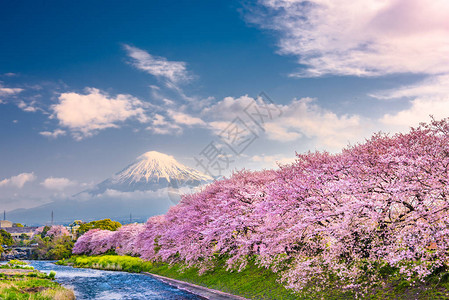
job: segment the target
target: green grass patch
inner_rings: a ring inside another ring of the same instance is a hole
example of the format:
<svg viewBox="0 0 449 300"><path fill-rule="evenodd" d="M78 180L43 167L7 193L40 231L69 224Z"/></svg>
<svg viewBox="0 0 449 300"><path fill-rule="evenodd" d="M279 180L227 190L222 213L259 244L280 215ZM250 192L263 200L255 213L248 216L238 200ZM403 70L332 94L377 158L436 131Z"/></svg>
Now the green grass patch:
<svg viewBox="0 0 449 300"><path fill-rule="evenodd" d="M101 256L75 256L71 258L58 261L57 264L72 264L77 267L88 268L92 268L106 270L110 270L132 272L132 273L149 272L152 266L152 262L143 261L142 259L135 257L128 256L106 255Z"/></svg>
<svg viewBox="0 0 449 300"><path fill-rule="evenodd" d="M62 300L66 299L70 300L75 298L73 291L67 289L59 285L57 282L53 281L55 274L46 274L33 269L25 263L16 261L12 261L4 265L5 267L0 269L0 299L33 299L38 300L55 299Z"/></svg>

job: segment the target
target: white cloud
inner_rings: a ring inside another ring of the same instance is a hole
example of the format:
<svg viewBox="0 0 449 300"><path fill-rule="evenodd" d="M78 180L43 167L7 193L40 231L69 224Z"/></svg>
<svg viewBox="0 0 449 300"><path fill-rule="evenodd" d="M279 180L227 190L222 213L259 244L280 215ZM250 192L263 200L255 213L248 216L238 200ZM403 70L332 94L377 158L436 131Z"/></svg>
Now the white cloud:
<svg viewBox="0 0 449 300"><path fill-rule="evenodd" d="M165 119L162 115L156 114L155 113L154 119L152 123L154 123L152 124L158 126L162 125L166 125L166 123Z"/></svg>
<svg viewBox="0 0 449 300"><path fill-rule="evenodd" d="M388 90L379 91L370 95L375 98L382 100L395 100L408 101L409 105L407 108L396 112L387 113L378 120L380 124L387 131L402 131L407 130L411 127L419 125L422 122L428 122L431 115L437 119L441 119L449 116L449 75L440 75L438 76L431 76L426 79L416 83Z"/></svg>
<svg viewBox="0 0 449 300"><path fill-rule="evenodd" d="M23 91L23 89L19 88L10 88L4 87L0 85L0 96L9 96L17 94Z"/></svg>
<svg viewBox="0 0 449 300"><path fill-rule="evenodd" d="M108 128L118 128L119 124L129 119L136 119L142 123L148 122L149 120L145 113L145 108L149 106L133 96L124 94L118 94L115 98L95 88L86 88L87 94L69 93L62 93L59 97L59 103L51 107L54 112L53 116L59 120L60 125L69 129L76 140L80 140L86 137L90 137L99 131Z"/></svg>
<svg viewBox="0 0 449 300"><path fill-rule="evenodd" d="M405 130L412 126L417 126L420 122L429 122L431 114L436 119L441 119L449 116L449 96L445 97L417 98L411 101L410 102L410 108L391 114L385 114L380 120L380 122L392 128L396 128L400 130Z"/></svg>
<svg viewBox="0 0 449 300"><path fill-rule="evenodd" d="M18 188L22 188L27 182L31 182L35 180L37 178L36 177L33 172L29 173L22 173L18 175L7 178L0 181L0 187L3 186L13 186Z"/></svg>
<svg viewBox="0 0 449 300"><path fill-rule="evenodd" d="M213 121L209 122L210 128L216 135L220 134L221 132L227 128L232 120L230 118L229 120L223 121Z"/></svg>
<svg viewBox="0 0 449 300"><path fill-rule="evenodd" d="M163 135L177 135L182 133L182 129L179 125L175 124L172 122L167 121L165 117L159 114L155 114L152 121L151 122L151 126L148 126L146 129L156 134Z"/></svg>
<svg viewBox="0 0 449 300"><path fill-rule="evenodd" d="M178 112L173 110L168 110L168 115L178 124L190 126L198 125L203 126L207 125L206 124L202 119L195 117L192 116L182 112Z"/></svg>
<svg viewBox="0 0 449 300"><path fill-rule="evenodd" d="M185 62L177 61L169 61L163 57L154 56L145 51L138 48L127 45L124 45L125 50L126 50L129 57L132 58L132 65L137 68L150 74L156 77L165 79L172 83L177 83L190 80L192 78L187 71Z"/></svg>
<svg viewBox="0 0 449 300"><path fill-rule="evenodd" d="M307 142L309 146L321 150L338 151L350 144L358 142L380 130L392 133L407 130L412 126L416 126L422 122L428 122L431 115L438 119L449 117L449 93L446 92L449 85L449 76L442 75L425 80L416 84L386 91L381 91L372 95L379 99L392 99L403 98L410 103L409 107L394 113L387 113L378 118L363 117L357 114L338 114L319 105L317 100L310 98L294 99L289 103L277 106L282 110L282 115L278 117L274 116L271 120L266 119L262 130L257 128L252 120L245 115L244 110L249 105L255 105L260 102L246 95L238 98L227 97L202 111L202 119L206 119L210 129L217 135L227 128L234 118L239 117L259 135L273 141L284 142L291 142L302 141ZM255 157L253 161L263 158ZM272 156L265 159L274 159Z"/></svg>
<svg viewBox="0 0 449 300"><path fill-rule="evenodd" d="M347 145L349 142L357 140L363 136L363 131L369 129L369 124L362 124L361 118L357 115L338 115L328 110L324 109L314 102L316 100L309 98L302 98L304 99L294 100L290 103L282 107L283 115L267 125L267 133L269 138L275 140L291 140L295 135L298 139L302 135L308 138L316 140L317 146L332 149L339 149Z"/></svg>
<svg viewBox="0 0 449 300"><path fill-rule="evenodd" d="M21 100L18 104L18 107L24 111L27 112L35 112L39 109L38 108L34 106L35 102L35 101L32 102L28 104Z"/></svg>
<svg viewBox="0 0 449 300"><path fill-rule="evenodd" d="M225 97L223 100L219 101L213 105L206 108L201 112L204 117L216 119L228 119L230 120L241 114L246 107L252 103L254 103L255 99L246 95L237 98L231 97Z"/></svg>
<svg viewBox="0 0 449 300"><path fill-rule="evenodd" d="M414 84L401 87L389 90L386 90L371 94L372 97L379 99L384 99L384 100L401 98L420 97L445 97L449 95L449 75L441 75L439 76L433 76L422 81Z"/></svg>
<svg viewBox="0 0 449 300"><path fill-rule="evenodd" d="M357 115L338 115L319 106L314 99L308 98L304 98L298 100L294 99L289 104L276 106L270 103L267 108L274 110L271 120L265 117L264 124L260 123L264 128L266 137L271 140L283 142L289 142L298 140L302 138L313 139L318 147L337 150L351 142L358 140L371 126L368 121L363 120ZM245 115L244 110L249 105L258 105L260 108L261 102L246 95L238 98L227 97L207 109L204 109L202 115L213 119L209 123L210 127L217 133L222 131L236 117L242 118L247 125L251 127L253 131L258 131L257 127L251 119ZM279 110L283 111L281 117L275 112Z"/></svg>
<svg viewBox="0 0 449 300"><path fill-rule="evenodd" d="M45 188L53 190L57 190L61 191L68 187L76 185L77 183L66 178L62 178L48 177L50 178L46 178L43 182L39 183L45 187Z"/></svg>
<svg viewBox="0 0 449 300"><path fill-rule="evenodd" d="M293 126L285 126L285 124L271 122L265 125L265 129L267 130L268 137L269 139L283 142L287 142L296 140L302 137L303 135L299 132L297 132L295 127Z"/></svg>
<svg viewBox="0 0 449 300"><path fill-rule="evenodd" d="M62 136L66 134L66 131L59 129L57 129L53 131L43 131L38 133L46 137L51 138L56 138L60 136Z"/></svg>
<svg viewBox="0 0 449 300"><path fill-rule="evenodd" d="M307 70L295 75L302 76L320 76L326 74L365 76L375 76L394 73L408 73L438 74L449 72L449 2L445 0L428 1L424 0L361 0L357 1L349 0L260 0L262 14L257 12L248 16L249 21L256 23L263 27L276 31L280 37L279 44L279 53L298 56L298 63L307 66Z"/></svg>
<svg viewBox="0 0 449 300"><path fill-rule="evenodd" d="M151 122L151 126L147 126L147 130L151 131L156 134L165 135L180 135L183 131L183 127L191 127L196 126L207 127L207 123L201 119L180 111L176 111L172 109L167 109L167 117L160 114L155 114Z"/></svg>

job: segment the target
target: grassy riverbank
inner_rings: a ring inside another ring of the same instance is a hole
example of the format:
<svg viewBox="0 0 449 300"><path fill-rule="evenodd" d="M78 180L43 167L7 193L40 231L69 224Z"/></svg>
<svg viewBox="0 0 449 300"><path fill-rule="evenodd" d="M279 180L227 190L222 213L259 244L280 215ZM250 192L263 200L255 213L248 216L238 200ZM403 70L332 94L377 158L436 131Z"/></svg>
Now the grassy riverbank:
<svg viewBox="0 0 449 300"><path fill-rule="evenodd" d="M61 264L68 264L76 267L89 268L94 268L106 270L117 270L131 272L147 272L199 285L252 299L274 299L285 300L296 299L298 298L276 281L277 277L274 273L268 270L258 268L252 265L248 267L242 272L229 272L225 270L222 262L218 262L217 266L213 271L209 271L199 276L197 268L186 268L176 264L171 266L165 263L153 263L145 261L135 257L110 255L103 256L73 256L72 258L60 261Z"/></svg>
<svg viewBox="0 0 449 300"><path fill-rule="evenodd" d="M12 261L7 264L0 266L0 299L15 299L23 299L46 300L48 299L67 300L75 299L74 292L61 286L56 282L54 280L55 273L45 274L34 269L23 262L17 261Z"/></svg>
<svg viewBox="0 0 449 300"><path fill-rule="evenodd" d="M326 287L324 283L318 283L323 289L318 292L312 287L295 294L283 287L278 281L277 275L270 271L251 264L241 272L235 272L226 271L223 261L217 261L216 267L212 270L198 276L198 268L186 268L177 264L171 266L165 263L151 263L136 257L109 255L100 256L74 256L58 263L83 268L91 268L132 272L148 272L199 285L252 299L274 299L278 300L303 299L356 299L356 290L337 290L330 285ZM430 277L424 282L413 285L397 276L392 272L386 273L384 283L369 288L361 298L368 299L449 299L449 273L443 272Z"/></svg>

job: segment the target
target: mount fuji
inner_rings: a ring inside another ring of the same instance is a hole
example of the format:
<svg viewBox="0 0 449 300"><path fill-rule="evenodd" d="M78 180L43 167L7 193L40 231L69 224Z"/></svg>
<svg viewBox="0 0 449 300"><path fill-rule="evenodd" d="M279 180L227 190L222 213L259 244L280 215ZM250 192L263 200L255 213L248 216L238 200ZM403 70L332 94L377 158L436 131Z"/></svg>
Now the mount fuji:
<svg viewBox="0 0 449 300"><path fill-rule="evenodd" d="M181 164L172 156L151 150L139 156L134 162L111 177L103 181L92 188L81 192L73 196L55 201L31 209L18 209L7 213L11 220L29 225L35 225L48 223L52 212L54 212L54 221L58 223L68 223L78 219L86 221L107 218L115 219L121 222L138 221L144 222L151 216L165 213L171 205L179 203L180 194L194 192L203 185L211 182L213 178L194 169Z"/></svg>
<svg viewBox="0 0 449 300"><path fill-rule="evenodd" d="M108 190L113 190L123 192L146 191L155 191L164 188L169 188L196 187L211 182L213 178L194 169L186 166L180 163L172 156L162 153L154 151L149 151L140 156L131 164L113 176L100 183L93 188L84 192L94 195L102 194Z"/></svg>

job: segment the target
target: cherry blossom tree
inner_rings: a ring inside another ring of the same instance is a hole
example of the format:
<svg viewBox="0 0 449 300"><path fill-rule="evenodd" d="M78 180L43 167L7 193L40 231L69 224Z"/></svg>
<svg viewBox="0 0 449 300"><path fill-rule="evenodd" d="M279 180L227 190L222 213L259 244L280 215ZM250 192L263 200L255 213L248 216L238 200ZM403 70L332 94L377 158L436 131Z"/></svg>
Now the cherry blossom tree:
<svg viewBox="0 0 449 300"><path fill-rule="evenodd" d="M64 226L60 225L53 225L47 232L47 236L54 237L66 236L70 236L70 232Z"/></svg>
<svg viewBox="0 0 449 300"><path fill-rule="evenodd" d="M43 239L43 237L47 237L55 238L65 236L70 236L70 233L64 226L60 225L54 225L50 226L42 226L37 228L33 233L33 238L37 235L40 235Z"/></svg>
<svg viewBox="0 0 449 300"><path fill-rule="evenodd" d="M137 239L140 233L145 230L145 224L130 224L122 226L118 230L114 232L113 237L113 241L112 243L116 253L120 255L138 255L137 248Z"/></svg>

